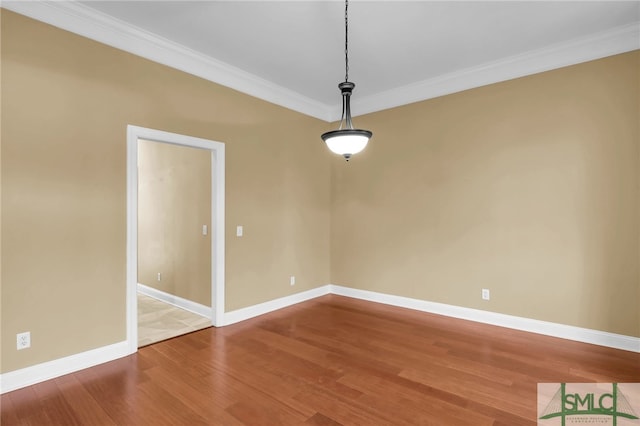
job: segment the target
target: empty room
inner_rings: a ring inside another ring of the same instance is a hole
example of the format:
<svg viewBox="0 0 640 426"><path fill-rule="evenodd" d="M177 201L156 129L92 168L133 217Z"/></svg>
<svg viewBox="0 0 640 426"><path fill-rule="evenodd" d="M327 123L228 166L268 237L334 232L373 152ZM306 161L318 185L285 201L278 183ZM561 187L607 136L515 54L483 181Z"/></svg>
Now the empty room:
<svg viewBox="0 0 640 426"><path fill-rule="evenodd" d="M3 1L0 8L0 425L343 425L546 426L577 424L640 425L640 1L309 1Z"/></svg>

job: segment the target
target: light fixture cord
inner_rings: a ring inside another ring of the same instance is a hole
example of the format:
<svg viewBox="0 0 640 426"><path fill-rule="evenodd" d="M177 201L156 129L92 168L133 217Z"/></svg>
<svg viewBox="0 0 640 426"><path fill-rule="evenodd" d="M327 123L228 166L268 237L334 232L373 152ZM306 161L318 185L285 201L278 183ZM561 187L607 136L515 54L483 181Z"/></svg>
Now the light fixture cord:
<svg viewBox="0 0 640 426"><path fill-rule="evenodd" d="M348 0L345 0L345 82L348 82L348 73L349 69L348 56ZM345 107L346 107L344 98L343 97L342 107L342 111L340 123L338 130L342 130L345 123Z"/></svg>
<svg viewBox="0 0 640 426"><path fill-rule="evenodd" d="M349 81L348 80L349 65L348 58L348 0L345 0L345 82Z"/></svg>

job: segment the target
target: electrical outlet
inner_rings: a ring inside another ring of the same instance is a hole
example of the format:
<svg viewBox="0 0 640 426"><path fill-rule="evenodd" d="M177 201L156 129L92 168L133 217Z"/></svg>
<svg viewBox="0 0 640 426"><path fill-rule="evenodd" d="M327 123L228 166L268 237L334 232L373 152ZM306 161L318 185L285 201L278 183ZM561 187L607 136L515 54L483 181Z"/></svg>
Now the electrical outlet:
<svg viewBox="0 0 640 426"><path fill-rule="evenodd" d="M160 282L161 280L161 274L159 271L157 274L157 281Z"/></svg>
<svg viewBox="0 0 640 426"><path fill-rule="evenodd" d="M490 290L488 289L482 289L482 299L485 300L490 300Z"/></svg>
<svg viewBox="0 0 640 426"><path fill-rule="evenodd" d="M22 333L18 333L17 336L17 350L20 350L28 348L31 346L30 337L30 332L24 332Z"/></svg>
<svg viewBox="0 0 640 426"><path fill-rule="evenodd" d="M295 285L295 276L290 276L290 285L293 286Z"/></svg>

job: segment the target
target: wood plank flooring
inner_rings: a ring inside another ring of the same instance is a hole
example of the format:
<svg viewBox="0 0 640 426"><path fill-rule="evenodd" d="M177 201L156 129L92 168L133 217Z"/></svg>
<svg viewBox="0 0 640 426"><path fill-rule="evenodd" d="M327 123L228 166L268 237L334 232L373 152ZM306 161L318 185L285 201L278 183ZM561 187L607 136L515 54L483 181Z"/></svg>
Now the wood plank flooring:
<svg viewBox="0 0 640 426"><path fill-rule="evenodd" d="M1 399L1 425L369 425L519 426L536 424L536 386L538 382L640 382L640 354L558 339L347 298L329 295L228 327L206 329L142 348L131 356L3 395Z"/></svg>

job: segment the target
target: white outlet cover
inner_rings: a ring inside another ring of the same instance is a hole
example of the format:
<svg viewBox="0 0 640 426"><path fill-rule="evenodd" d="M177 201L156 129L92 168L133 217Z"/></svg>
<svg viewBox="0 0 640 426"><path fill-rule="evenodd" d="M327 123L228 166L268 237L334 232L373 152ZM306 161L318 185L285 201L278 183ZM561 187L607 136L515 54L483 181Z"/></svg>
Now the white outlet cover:
<svg viewBox="0 0 640 426"><path fill-rule="evenodd" d="M242 237L243 235L243 226L237 226L236 233L237 237Z"/></svg>
<svg viewBox="0 0 640 426"><path fill-rule="evenodd" d="M482 289L482 299L485 300L490 300L490 290L488 289Z"/></svg>
<svg viewBox="0 0 640 426"><path fill-rule="evenodd" d="M30 339L30 332L26 332L22 333L18 333L17 336L17 350L21 350L24 349L29 348L31 344Z"/></svg>

